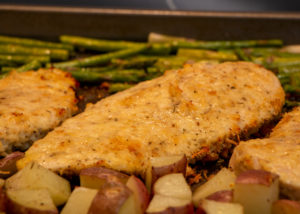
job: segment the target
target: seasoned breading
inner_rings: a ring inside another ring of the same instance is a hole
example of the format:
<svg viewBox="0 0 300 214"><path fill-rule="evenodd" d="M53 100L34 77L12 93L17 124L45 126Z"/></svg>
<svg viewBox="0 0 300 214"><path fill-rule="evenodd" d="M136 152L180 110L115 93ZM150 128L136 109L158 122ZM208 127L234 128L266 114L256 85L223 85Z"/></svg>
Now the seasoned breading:
<svg viewBox="0 0 300 214"><path fill-rule="evenodd" d="M54 128L64 120L72 115L77 109L74 89L76 82L69 74L59 70L49 70L41 69L37 72L31 71L21 73L13 72L9 74L6 78L0 80L0 151L0 155L5 155L11 152L15 149L26 150L32 143L32 142L44 136L46 133Z"/></svg>
<svg viewBox="0 0 300 214"><path fill-rule="evenodd" d="M26 153L25 158L18 162L18 167L22 169L29 161L36 161L45 167L60 173L78 173L81 169L92 166L103 166L130 173L143 175L148 165L150 157L185 153L190 161L199 160L216 160L222 151L232 146L232 140L237 136L255 131L260 125L276 116L280 113L284 100L284 92L276 76L271 72L255 64L244 62L216 64L196 64L179 70L166 72L162 77L141 83L132 88L102 100L91 106L82 113L66 121L43 139L36 141Z"/></svg>
<svg viewBox="0 0 300 214"><path fill-rule="evenodd" d="M238 173L239 173L248 169L261 169L275 173L280 176L280 184L282 193L296 200L300 200L300 107L296 107L292 112L286 114L276 127L273 130L269 138L263 139L258 139L242 142L235 149L230 162L230 166Z"/></svg>

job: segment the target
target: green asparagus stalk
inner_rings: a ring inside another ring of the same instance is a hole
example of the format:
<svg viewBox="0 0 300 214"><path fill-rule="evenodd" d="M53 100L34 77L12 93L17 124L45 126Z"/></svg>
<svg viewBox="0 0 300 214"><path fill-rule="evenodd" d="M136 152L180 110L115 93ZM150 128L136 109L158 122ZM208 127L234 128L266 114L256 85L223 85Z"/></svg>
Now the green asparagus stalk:
<svg viewBox="0 0 300 214"><path fill-rule="evenodd" d="M41 67L42 67L42 63L41 62L37 60L34 60L16 69L17 72L25 72L31 70L35 70Z"/></svg>
<svg viewBox="0 0 300 214"><path fill-rule="evenodd" d="M152 66L155 62L156 64L157 58L153 57L154 58L140 57L131 57L133 58L125 59L112 59L111 62L114 65L123 68L127 69L131 68L140 69L146 68Z"/></svg>
<svg viewBox="0 0 300 214"><path fill-rule="evenodd" d="M44 56L48 56L52 59L57 60L67 60L69 56L69 54L67 50L63 49L55 49L41 48L29 47L17 45L5 44L0 44L0 54L19 55L33 55Z"/></svg>
<svg viewBox="0 0 300 214"><path fill-rule="evenodd" d="M212 59L224 61L234 61L238 59L236 55L233 53L228 53L224 52L207 50L197 49L180 49L182 48L178 49L177 56L185 57L189 57L195 59Z"/></svg>
<svg viewBox="0 0 300 214"><path fill-rule="evenodd" d="M17 67L2 67L1 69L1 73L7 73L13 70L17 69Z"/></svg>
<svg viewBox="0 0 300 214"><path fill-rule="evenodd" d="M52 64L53 67L59 68L78 67L84 67L100 65L110 62L112 59L117 58L122 58L131 56L139 53L147 49L149 47L145 45L140 46L128 49L118 51L99 55L95 55L93 56L80 59L77 59L70 61L55 63ZM48 68L52 65L47 65Z"/></svg>
<svg viewBox="0 0 300 214"><path fill-rule="evenodd" d="M134 86L134 84L122 83L113 83L109 85L109 92L110 94L125 90Z"/></svg>
<svg viewBox="0 0 300 214"><path fill-rule="evenodd" d="M294 93L298 95L300 95L300 72L294 72L292 73L278 73L278 75L277 75L285 91L285 92L290 93Z"/></svg>
<svg viewBox="0 0 300 214"><path fill-rule="evenodd" d="M24 64L30 62L34 60L37 60L41 62L41 63L45 63L50 62L50 58L47 56L35 56L29 55L31 56L19 55L0 55L0 61L5 61L9 63Z"/></svg>
<svg viewBox="0 0 300 214"><path fill-rule="evenodd" d="M106 52L116 51L124 49L134 48L138 47L142 45L146 45L146 43L137 42L121 41L106 40L75 36L67 35L64 35L60 36L60 41L64 43L91 50ZM145 50L145 53L149 54L158 55L165 55L169 54L172 50L172 46L173 45L165 43L167 44L154 44L150 46L149 47L149 48Z"/></svg>
<svg viewBox="0 0 300 214"><path fill-rule="evenodd" d="M300 65L298 66L283 66L278 68L278 72L281 73L289 73L300 72Z"/></svg>
<svg viewBox="0 0 300 214"><path fill-rule="evenodd" d="M146 75L146 73L142 70L118 70L118 72L114 71L109 71L101 73L88 72L74 71L70 71L73 77L79 81L84 82L96 82L101 81L122 82L139 82L145 79Z"/></svg>
<svg viewBox="0 0 300 214"><path fill-rule="evenodd" d="M148 36L148 42L151 43L169 42L180 41L194 41L194 39L190 39L182 37L171 36L162 34L154 33L156 32L151 32Z"/></svg>
<svg viewBox="0 0 300 214"><path fill-rule="evenodd" d="M300 57L290 57L286 58L282 57L266 56L268 57L251 57L251 60L255 63L262 65L270 69L272 69L285 66L300 66Z"/></svg>
<svg viewBox="0 0 300 214"><path fill-rule="evenodd" d="M245 53L245 51L239 48L236 48L235 51L240 60L249 61L251 61L250 57Z"/></svg>
<svg viewBox="0 0 300 214"><path fill-rule="evenodd" d="M16 37L0 36L0 43L5 44L13 44L25 46L36 47L40 47L54 49L65 49L71 51L74 49L72 45L66 44L57 43L51 42L42 41L33 39L23 38Z"/></svg>
<svg viewBox="0 0 300 214"><path fill-rule="evenodd" d="M238 48L255 47L260 46L267 47L271 46L272 47L278 47L282 46L283 42L280 40L245 40L243 41L196 41L192 42L184 41L179 41L173 42L173 46L177 47L178 48L182 48L203 49L210 49L214 50L221 49L231 49Z"/></svg>
<svg viewBox="0 0 300 214"><path fill-rule="evenodd" d="M85 72L100 73L110 71L115 71L116 68L118 68L114 65L108 65L110 66L98 67L69 67L64 69L65 71L70 72Z"/></svg>
<svg viewBox="0 0 300 214"><path fill-rule="evenodd" d="M80 47L86 48L86 49L99 51L106 52L116 51L118 50L125 49L134 48L138 46L144 45L144 43L133 42L123 41L119 41L105 40L89 38L76 36L67 35L64 35L60 36L60 41L64 43L69 44Z"/></svg>
<svg viewBox="0 0 300 214"><path fill-rule="evenodd" d="M291 108L295 107L300 106L300 102L298 101L294 101L286 100L285 103L285 107L290 108Z"/></svg>

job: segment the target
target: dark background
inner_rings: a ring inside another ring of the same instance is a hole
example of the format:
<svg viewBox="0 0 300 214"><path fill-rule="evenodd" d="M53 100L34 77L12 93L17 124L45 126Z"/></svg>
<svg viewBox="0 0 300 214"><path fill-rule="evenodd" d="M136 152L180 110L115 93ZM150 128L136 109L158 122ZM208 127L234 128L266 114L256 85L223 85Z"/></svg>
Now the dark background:
<svg viewBox="0 0 300 214"><path fill-rule="evenodd" d="M279 12L296 12L300 11L300 0L0 0L0 3L11 4L41 5L62 6L86 7L109 8L143 9L171 10L183 10L206 11L229 11L252 12Z"/></svg>

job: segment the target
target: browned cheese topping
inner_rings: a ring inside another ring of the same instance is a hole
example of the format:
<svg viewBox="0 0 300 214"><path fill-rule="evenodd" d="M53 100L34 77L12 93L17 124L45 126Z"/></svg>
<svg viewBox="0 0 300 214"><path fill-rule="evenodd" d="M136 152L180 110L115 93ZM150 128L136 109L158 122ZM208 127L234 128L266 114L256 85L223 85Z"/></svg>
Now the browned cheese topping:
<svg viewBox="0 0 300 214"><path fill-rule="evenodd" d="M5 155L15 149L19 149L23 150L28 148L32 143L34 141L44 136L49 131L59 125L62 121L71 116L77 110L76 103L76 99L74 89L76 83L75 80L66 73L59 70L49 70L41 69L37 72L31 71L21 73L13 72L3 79L0 80L0 155Z"/></svg>
<svg viewBox="0 0 300 214"><path fill-rule="evenodd" d="M60 173L78 173L81 169L93 166L103 166L122 171L143 175L148 165L150 157L164 156L171 154L186 154L190 162L196 160L216 160L221 152L232 146L232 140L237 136L252 132L262 125L266 121L271 120L280 113L284 100L284 92L276 76L271 72L255 64L243 62L227 63L218 65L206 63L196 64L179 70L166 72L162 77L141 83L134 87L100 101L94 105L89 106L84 112L66 121L44 138L35 142L31 148L26 152L25 158L18 162L18 167L22 169L29 161L35 161L47 168Z"/></svg>

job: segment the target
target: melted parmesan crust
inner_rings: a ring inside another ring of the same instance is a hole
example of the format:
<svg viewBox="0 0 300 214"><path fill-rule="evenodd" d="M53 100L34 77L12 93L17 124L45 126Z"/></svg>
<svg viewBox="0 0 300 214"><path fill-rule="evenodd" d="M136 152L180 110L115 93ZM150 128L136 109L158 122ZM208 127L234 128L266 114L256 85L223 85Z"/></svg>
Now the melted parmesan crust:
<svg viewBox="0 0 300 214"><path fill-rule="evenodd" d="M276 127L273 130L269 138L263 139L257 139L243 142L235 148L233 155L230 161L230 166L238 173L239 173L248 169L260 169L272 172L280 176L281 188L282 193L292 198L293 199L300 200L300 107L296 107L292 112L286 114Z"/></svg>
<svg viewBox="0 0 300 214"><path fill-rule="evenodd" d="M20 73L12 72L5 78L0 80L0 155L5 155L16 149L26 150L32 143L32 142L44 136L49 131L59 125L62 121L71 116L77 111L76 100L74 89L76 82L70 75L62 71L56 69L50 70L41 69L36 72L31 71Z"/></svg>
<svg viewBox="0 0 300 214"><path fill-rule="evenodd" d="M31 161L36 161L47 168L60 173L78 173L81 169L92 166L103 166L130 173L143 175L148 165L150 157L185 153L190 161L197 159L206 160L215 160L222 151L232 146L229 139L258 128L261 124L279 114L284 101L284 93L278 80L271 72L255 64L243 62L225 63L219 65L205 64L198 64L175 71L168 71L162 77L142 83L132 88L102 100L91 106L84 112L66 121L43 139L36 141L26 153L24 158L18 162L18 167L21 168Z"/></svg>

